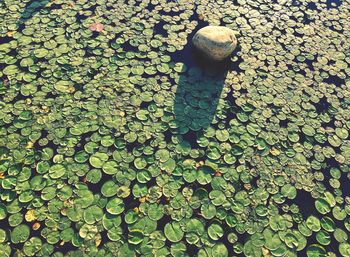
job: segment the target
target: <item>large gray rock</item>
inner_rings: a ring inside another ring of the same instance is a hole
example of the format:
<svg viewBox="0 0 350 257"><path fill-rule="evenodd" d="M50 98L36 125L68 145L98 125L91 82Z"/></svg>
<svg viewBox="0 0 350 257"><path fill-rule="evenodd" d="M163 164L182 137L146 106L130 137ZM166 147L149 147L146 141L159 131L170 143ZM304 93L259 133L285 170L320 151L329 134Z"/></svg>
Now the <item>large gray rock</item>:
<svg viewBox="0 0 350 257"><path fill-rule="evenodd" d="M237 45L237 40L235 36L234 31L226 27L220 26L207 26L197 31L192 40L194 46L202 52L209 58L216 61L220 61L228 57L233 52Z"/></svg>

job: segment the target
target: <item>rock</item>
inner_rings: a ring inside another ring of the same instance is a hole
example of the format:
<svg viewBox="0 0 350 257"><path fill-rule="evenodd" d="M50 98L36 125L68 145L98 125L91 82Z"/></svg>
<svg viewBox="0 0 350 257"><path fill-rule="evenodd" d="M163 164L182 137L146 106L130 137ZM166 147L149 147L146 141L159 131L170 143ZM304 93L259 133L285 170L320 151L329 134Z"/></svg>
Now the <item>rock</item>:
<svg viewBox="0 0 350 257"><path fill-rule="evenodd" d="M226 27L220 26L207 26L197 31L192 40L195 47L206 55L210 59L217 61L223 60L229 56L233 52L237 45L237 40L235 36L234 31Z"/></svg>

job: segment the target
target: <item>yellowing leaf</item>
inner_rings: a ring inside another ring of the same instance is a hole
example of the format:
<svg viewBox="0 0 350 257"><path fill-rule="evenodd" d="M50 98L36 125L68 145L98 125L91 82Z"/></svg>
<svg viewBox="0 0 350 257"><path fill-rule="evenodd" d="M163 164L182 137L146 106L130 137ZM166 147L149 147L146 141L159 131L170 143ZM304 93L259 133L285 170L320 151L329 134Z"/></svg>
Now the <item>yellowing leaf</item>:
<svg viewBox="0 0 350 257"><path fill-rule="evenodd" d="M147 198L146 197L142 197L138 200L142 203L146 202Z"/></svg>
<svg viewBox="0 0 350 257"><path fill-rule="evenodd" d="M277 156L281 153L280 150L277 149L273 147L272 148L270 151L271 154L275 156Z"/></svg>
<svg viewBox="0 0 350 257"><path fill-rule="evenodd" d="M27 143L26 149L31 149L33 147L34 143L30 141Z"/></svg>
<svg viewBox="0 0 350 257"><path fill-rule="evenodd" d="M31 222L35 220L36 219L35 214L35 210L31 209L30 210L29 209L25 215L25 219L27 222Z"/></svg>
<svg viewBox="0 0 350 257"><path fill-rule="evenodd" d="M267 249L263 247L262 249L263 257L271 257L271 255L268 249Z"/></svg>
<svg viewBox="0 0 350 257"><path fill-rule="evenodd" d="M101 238L97 238L96 240L95 238L95 244L97 248L99 246L101 242Z"/></svg>
<svg viewBox="0 0 350 257"><path fill-rule="evenodd" d="M8 32L7 33L8 38L9 37L13 37L14 33L14 31L10 31Z"/></svg>
<svg viewBox="0 0 350 257"><path fill-rule="evenodd" d="M37 222L32 225L33 230L37 230L41 227L40 223Z"/></svg>

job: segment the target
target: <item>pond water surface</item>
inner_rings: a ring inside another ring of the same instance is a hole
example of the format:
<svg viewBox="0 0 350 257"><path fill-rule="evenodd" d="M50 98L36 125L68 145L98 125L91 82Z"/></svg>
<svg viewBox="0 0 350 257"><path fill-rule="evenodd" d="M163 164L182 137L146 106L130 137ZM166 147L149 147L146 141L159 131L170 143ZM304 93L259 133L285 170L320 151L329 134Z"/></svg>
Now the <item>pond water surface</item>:
<svg viewBox="0 0 350 257"><path fill-rule="evenodd" d="M176 256L224 257L229 256L350 256L349 230L350 104L350 3L346 1L259 1L163 0L29 1L15 0L0 2L0 256ZM231 57L220 63L209 62L194 49L191 40L196 31L208 25L225 25L237 33L238 45Z"/></svg>

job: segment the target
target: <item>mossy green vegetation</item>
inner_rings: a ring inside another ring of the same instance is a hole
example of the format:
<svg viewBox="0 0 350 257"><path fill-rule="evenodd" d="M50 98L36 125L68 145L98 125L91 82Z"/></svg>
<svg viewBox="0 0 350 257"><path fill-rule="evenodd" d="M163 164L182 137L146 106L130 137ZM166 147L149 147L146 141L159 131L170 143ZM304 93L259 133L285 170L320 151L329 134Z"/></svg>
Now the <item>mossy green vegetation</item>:
<svg viewBox="0 0 350 257"><path fill-rule="evenodd" d="M349 1L343 1L338 5L329 1L195 0L166 1L162 0L57 0L51 1L5 0L0 3L0 256L75 256L107 257L152 256L197 257L268 256L349 257L350 253L349 235L350 229L349 167L350 163L350 38ZM220 74L212 73L206 68L194 63L189 51L191 38L203 24L227 26L237 32L238 48Z"/></svg>

